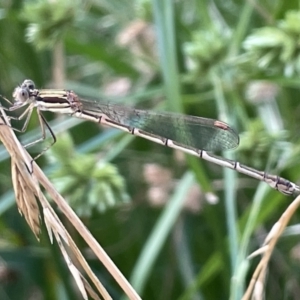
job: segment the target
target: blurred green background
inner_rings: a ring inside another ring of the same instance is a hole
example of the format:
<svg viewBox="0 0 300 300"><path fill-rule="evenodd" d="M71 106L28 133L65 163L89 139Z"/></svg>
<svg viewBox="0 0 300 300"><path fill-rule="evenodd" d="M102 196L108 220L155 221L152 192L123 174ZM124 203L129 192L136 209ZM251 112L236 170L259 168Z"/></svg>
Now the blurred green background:
<svg viewBox="0 0 300 300"><path fill-rule="evenodd" d="M118 1L114 0L16 1L2 0L0 6L0 93L10 99L15 86L27 78L34 80L38 88L62 88L71 89L81 96L90 99L109 99L145 109L163 110L219 119L228 123L240 133L241 141L238 149L220 155L238 160L243 164L283 176L294 182L300 179L300 101L300 18L299 1L240 1L201 0L178 1L164 0ZM271 189L268 185L139 138L135 138L119 131L63 116L45 113L59 142L37 161L49 177L143 299L240 299L259 260L246 261L247 255L259 247L267 234L293 198ZM82 299L56 245L50 245L45 228L41 235L41 243L37 241L17 209L11 183L10 160L4 148L0 144L0 299ZM265 289L266 299L298 299L300 291L300 251L298 222L300 216L295 214L290 229L279 242L271 259ZM68 230L86 257L94 272L115 299L122 299L123 293L108 273L87 248L85 244L61 213L57 210ZM23 145L41 136L38 118L33 114L27 132L19 135ZM29 150L33 156L52 142L50 138ZM14 126L22 129L22 122L14 122Z"/></svg>

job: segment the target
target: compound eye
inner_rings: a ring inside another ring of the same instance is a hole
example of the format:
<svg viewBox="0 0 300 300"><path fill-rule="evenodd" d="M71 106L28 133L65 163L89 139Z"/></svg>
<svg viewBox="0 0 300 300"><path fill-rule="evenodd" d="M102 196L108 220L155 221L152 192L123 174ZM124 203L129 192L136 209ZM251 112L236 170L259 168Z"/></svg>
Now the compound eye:
<svg viewBox="0 0 300 300"><path fill-rule="evenodd" d="M24 102L28 100L29 98L29 90L26 88L19 87L18 89L17 87L13 95L13 96L17 102Z"/></svg>
<svg viewBox="0 0 300 300"><path fill-rule="evenodd" d="M21 88L26 88L30 90L34 90L35 89L35 85L33 81L29 79L26 80L22 83Z"/></svg>

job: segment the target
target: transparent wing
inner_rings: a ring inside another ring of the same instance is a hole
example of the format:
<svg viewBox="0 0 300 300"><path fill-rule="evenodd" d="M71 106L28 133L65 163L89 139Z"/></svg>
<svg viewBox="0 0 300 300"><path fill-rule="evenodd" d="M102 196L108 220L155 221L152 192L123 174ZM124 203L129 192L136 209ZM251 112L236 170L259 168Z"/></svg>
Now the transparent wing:
<svg viewBox="0 0 300 300"><path fill-rule="evenodd" d="M113 121L123 125L136 128L157 136L167 138L176 142L181 145L203 150L208 151L215 151L231 149L237 147L239 143L239 137L237 133L225 123L217 120L193 116L172 113L140 110L112 103L102 103L80 99L83 110L95 114L104 114Z"/></svg>

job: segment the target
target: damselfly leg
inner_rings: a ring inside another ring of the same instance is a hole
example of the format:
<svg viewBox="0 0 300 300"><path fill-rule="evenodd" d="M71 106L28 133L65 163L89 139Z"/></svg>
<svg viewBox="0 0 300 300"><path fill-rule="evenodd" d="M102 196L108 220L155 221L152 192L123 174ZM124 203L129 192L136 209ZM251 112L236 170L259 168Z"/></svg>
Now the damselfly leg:
<svg viewBox="0 0 300 300"><path fill-rule="evenodd" d="M8 99L4 99L13 106L4 109L7 111L15 111L27 105L29 106L25 110L19 117L9 116L9 119L11 119L19 121L25 119L22 129L15 128L10 125L9 126L14 130L22 133L26 131L32 114L35 107L35 102L33 98L32 100L30 95L35 94L35 88L34 84L32 80L25 80L22 85L16 88L13 94L14 99L19 99L15 103L11 103ZM46 139L46 127L50 133L53 140L50 145L43 149L38 155L34 157L34 161L38 158L50 148L54 145L56 141L56 137L54 133L38 107L37 108L37 113L42 133L42 137L23 146L26 148L30 147Z"/></svg>

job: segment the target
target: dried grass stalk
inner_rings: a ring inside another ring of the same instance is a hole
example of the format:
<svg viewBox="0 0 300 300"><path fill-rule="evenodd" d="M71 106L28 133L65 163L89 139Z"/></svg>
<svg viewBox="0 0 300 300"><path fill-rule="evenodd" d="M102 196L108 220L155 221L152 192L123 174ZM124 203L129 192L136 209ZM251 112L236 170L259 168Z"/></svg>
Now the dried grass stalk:
<svg viewBox="0 0 300 300"><path fill-rule="evenodd" d="M251 299L253 300L264 299L264 289L267 272L268 263L278 240L286 227L291 218L299 207L300 205L300 196L298 196L288 207L281 216L279 220L275 223L267 236L261 248L252 253L248 258L248 260L258 255L262 254L262 257L255 271L252 276L251 280L245 293L242 300L247 300Z"/></svg>
<svg viewBox="0 0 300 300"><path fill-rule="evenodd" d="M108 293L92 271L73 240L50 205L40 188L40 184L44 187L45 191L49 194L61 210L79 233L122 288L129 299L141 299L123 275L117 268L103 249L94 238L60 194L55 189L51 183L42 171L19 142L10 126L2 126L6 124L10 125L9 120L0 105L0 138L12 158L12 174L13 184L16 196L18 208L20 212L25 218L31 229L37 238L40 231L40 213L37 199L40 203L43 211L43 218L47 228L49 237L52 243L54 236L58 244L71 273L84 299L88 299L88 295L94 299L112 299ZM91 286L78 268L82 269L94 285L94 287ZM75 266L71 258L75 256L80 267Z"/></svg>

